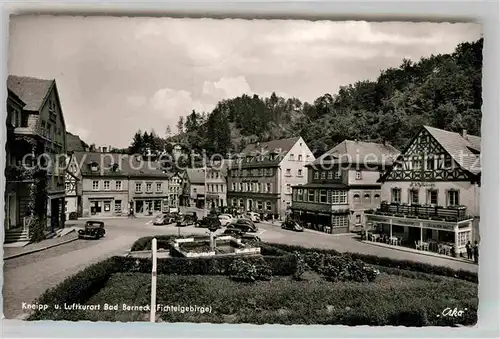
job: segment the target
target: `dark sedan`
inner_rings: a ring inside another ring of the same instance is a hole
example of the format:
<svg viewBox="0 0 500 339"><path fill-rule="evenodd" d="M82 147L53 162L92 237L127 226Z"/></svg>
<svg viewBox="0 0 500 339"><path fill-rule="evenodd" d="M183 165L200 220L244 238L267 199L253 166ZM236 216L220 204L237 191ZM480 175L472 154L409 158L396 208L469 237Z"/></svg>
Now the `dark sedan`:
<svg viewBox="0 0 500 339"><path fill-rule="evenodd" d="M250 220L241 218L234 221L228 225L226 229L237 229L242 231L243 232L250 232L254 233L258 231L258 229L254 223Z"/></svg>
<svg viewBox="0 0 500 339"><path fill-rule="evenodd" d="M304 228L299 224L296 221L290 220L283 222L281 226L282 229L290 230L298 232L303 232L304 230Z"/></svg>

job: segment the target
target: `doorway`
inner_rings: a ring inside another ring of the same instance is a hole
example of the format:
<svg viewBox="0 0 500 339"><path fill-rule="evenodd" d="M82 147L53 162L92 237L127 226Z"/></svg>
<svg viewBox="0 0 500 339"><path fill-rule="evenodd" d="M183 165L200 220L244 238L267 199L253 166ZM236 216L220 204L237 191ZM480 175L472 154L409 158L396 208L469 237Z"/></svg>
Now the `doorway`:
<svg viewBox="0 0 500 339"><path fill-rule="evenodd" d="M102 207L100 202L98 201L91 201L91 215L98 215L102 213Z"/></svg>
<svg viewBox="0 0 500 339"><path fill-rule="evenodd" d="M17 214L17 202L16 195L14 194L10 194L9 196L8 194L8 199L7 204L8 202L8 208L7 212L8 216L7 221L5 227L5 229L15 228L17 225L17 219L18 221Z"/></svg>

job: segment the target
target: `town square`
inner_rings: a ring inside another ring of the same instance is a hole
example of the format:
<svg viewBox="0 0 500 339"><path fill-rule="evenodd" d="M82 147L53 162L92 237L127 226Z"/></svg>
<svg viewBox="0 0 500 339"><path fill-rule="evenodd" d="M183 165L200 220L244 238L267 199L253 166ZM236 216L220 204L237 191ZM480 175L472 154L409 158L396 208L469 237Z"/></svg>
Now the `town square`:
<svg viewBox="0 0 500 339"><path fill-rule="evenodd" d="M436 45L413 52L411 61L403 50L387 63L376 64L374 73L347 77L334 88L331 82L307 95L310 86L282 89L294 93L249 90L246 78L204 78L200 97L183 89L161 88L149 99L139 95L118 98L132 68L115 74L116 94L108 83L85 85L86 73L73 78L58 71L37 72L37 67L23 68L14 57L7 82L4 273L3 301L5 318L23 320L59 320L305 324L397 326L470 326L477 323L480 229L481 151L481 79L483 38L473 26L466 26L442 28L456 39L446 47ZM332 39L353 26L370 33L373 41L392 36L397 50L396 26L364 22L359 24L310 22L306 24L332 34ZM181 30L206 24L193 19L170 19L156 28L168 35L172 50L183 42ZM100 19L79 22L54 19L53 23L85 34L91 22L106 27ZM137 45L158 37L150 31L159 21L144 25L138 21ZM14 36L22 36L38 18L18 18L13 27ZM277 55L293 45L272 38L279 26L266 30L264 41L280 44ZM81 109L74 103L91 92L96 101ZM205 26L222 33L231 21L214 21ZM149 85L155 78L154 72L134 76ZM187 73L198 74L201 66L182 64ZM190 82L169 64L163 66L182 81ZM237 59L233 51L224 59L228 70ZM427 34L433 34L440 26L419 26ZM282 32L283 38L301 41L300 36ZM223 74L216 62L203 67ZM416 28L403 25L411 41ZM127 56L119 52L115 57L126 65ZM21 53L27 47L22 43L11 52ZM284 71L280 87L289 84ZM110 29L103 38L115 41ZM126 29L116 21L109 27ZM55 63L49 56L46 66ZM337 50L331 60L340 58ZM234 89L245 82L242 91Z"/></svg>

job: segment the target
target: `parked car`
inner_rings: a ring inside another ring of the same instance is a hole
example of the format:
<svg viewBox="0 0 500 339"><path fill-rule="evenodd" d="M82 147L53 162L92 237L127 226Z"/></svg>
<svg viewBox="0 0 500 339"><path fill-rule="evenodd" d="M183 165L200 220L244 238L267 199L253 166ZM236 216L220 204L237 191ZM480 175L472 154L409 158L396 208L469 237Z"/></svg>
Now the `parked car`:
<svg viewBox="0 0 500 339"><path fill-rule="evenodd" d="M282 223L281 226L282 229L291 230L298 232L303 232L304 230L304 228L294 220L287 220Z"/></svg>
<svg viewBox="0 0 500 339"><path fill-rule="evenodd" d="M261 221L260 214L255 212L248 212L247 215L248 218L252 221L256 223Z"/></svg>
<svg viewBox="0 0 500 339"><path fill-rule="evenodd" d="M158 225L156 226L163 225L168 225L173 223L177 221L176 220L178 216L174 214L169 213L165 213L157 217L153 223L153 225Z"/></svg>
<svg viewBox="0 0 500 339"><path fill-rule="evenodd" d="M231 223L227 226L227 229L238 229L242 231L243 232L249 232L256 233L258 229L252 221L247 219L239 218L241 219L237 219Z"/></svg>
<svg viewBox="0 0 500 339"><path fill-rule="evenodd" d="M179 216L177 219L176 225L179 226L185 226L194 225L197 221L197 217L196 212L191 212L193 213L189 213L180 215Z"/></svg>
<svg viewBox="0 0 500 339"><path fill-rule="evenodd" d="M205 228L209 228L211 226L209 225L214 225L218 228L221 228L222 226L220 219L217 217L203 217L203 218L198 220L195 224L195 227Z"/></svg>
<svg viewBox="0 0 500 339"><path fill-rule="evenodd" d="M218 216L218 217L220 221L222 226L226 226L231 223L234 219L231 215L227 214L222 214Z"/></svg>
<svg viewBox="0 0 500 339"><path fill-rule="evenodd" d="M230 235L234 237L238 238L242 240L242 242L261 242L261 238L256 235L247 233L235 228L228 228L221 234L226 235Z"/></svg>
<svg viewBox="0 0 500 339"><path fill-rule="evenodd" d="M96 239L96 240L101 238L104 237L105 233L104 223L105 222L101 221L91 220L93 221L87 221L85 224L84 229L80 229L78 232L78 238L83 239Z"/></svg>

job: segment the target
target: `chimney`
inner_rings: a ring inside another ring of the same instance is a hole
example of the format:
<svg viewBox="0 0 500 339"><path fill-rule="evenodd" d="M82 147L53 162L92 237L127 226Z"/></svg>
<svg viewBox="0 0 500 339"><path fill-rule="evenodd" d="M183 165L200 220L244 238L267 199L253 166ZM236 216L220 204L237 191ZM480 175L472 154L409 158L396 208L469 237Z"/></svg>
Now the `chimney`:
<svg viewBox="0 0 500 339"><path fill-rule="evenodd" d="M464 139L468 139L467 132L466 128L465 130L464 128L462 131L462 136Z"/></svg>

